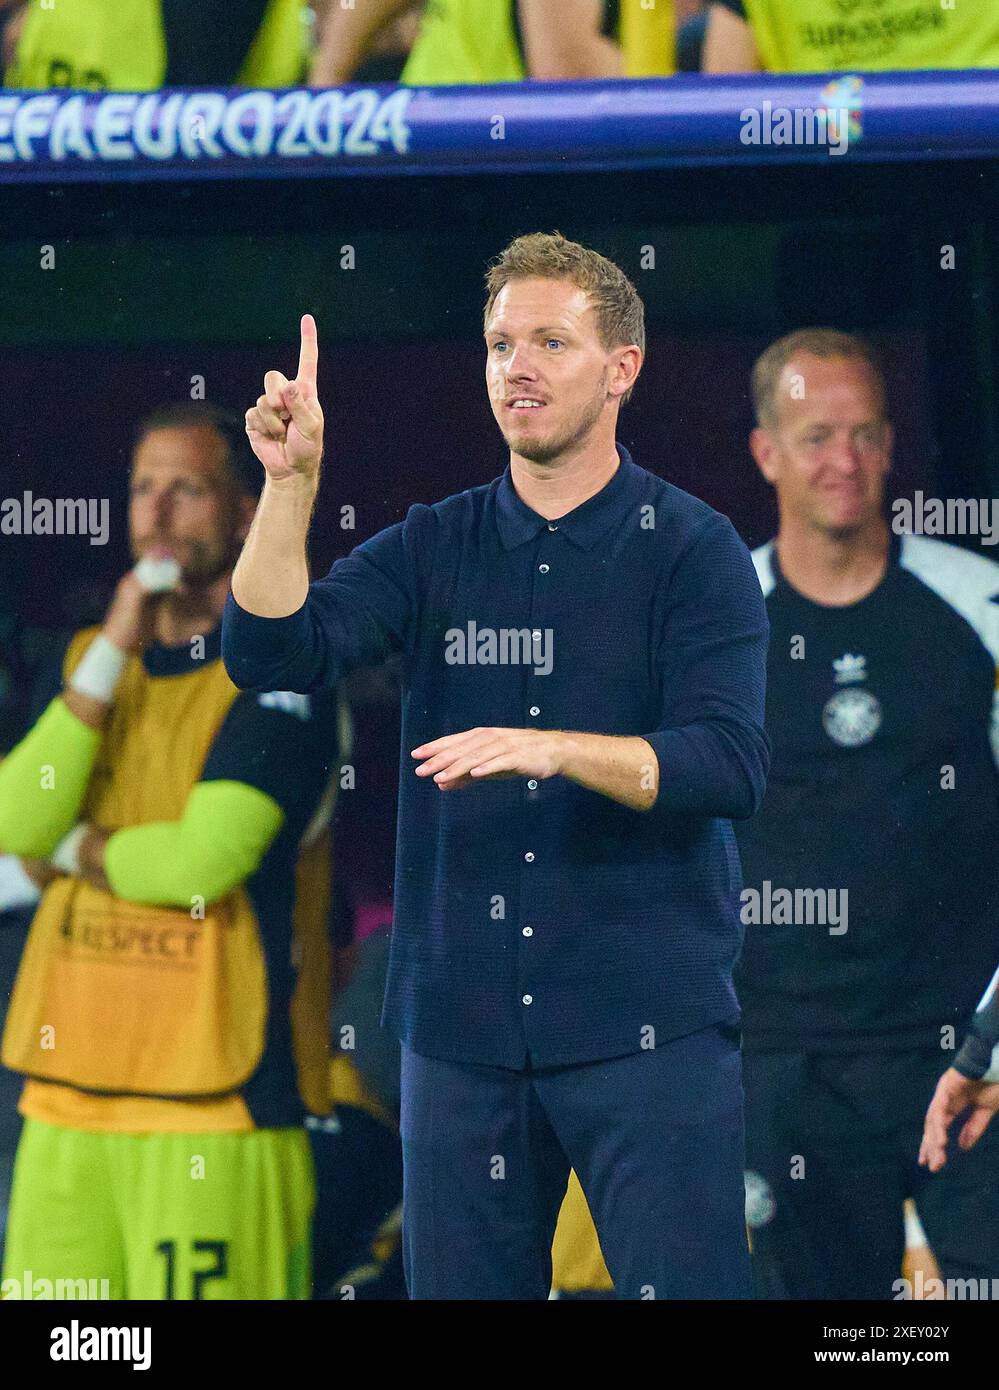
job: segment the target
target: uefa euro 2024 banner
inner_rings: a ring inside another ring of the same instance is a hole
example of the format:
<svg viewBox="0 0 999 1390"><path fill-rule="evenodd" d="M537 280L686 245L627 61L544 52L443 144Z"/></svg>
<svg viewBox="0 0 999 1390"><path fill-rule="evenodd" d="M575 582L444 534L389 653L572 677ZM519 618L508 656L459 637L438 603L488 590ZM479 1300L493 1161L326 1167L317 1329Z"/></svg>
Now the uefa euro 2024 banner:
<svg viewBox="0 0 999 1390"><path fill-rule="evenodd" d="M488 172L506 167L527 171L658 168L672 165L987 157L999 156L999 73L979 72L739 76L706 80L698 77L439 88L381 87L165 90L145 93L72 91L0 92L0 182L124 178L315 174Z"/></svg>

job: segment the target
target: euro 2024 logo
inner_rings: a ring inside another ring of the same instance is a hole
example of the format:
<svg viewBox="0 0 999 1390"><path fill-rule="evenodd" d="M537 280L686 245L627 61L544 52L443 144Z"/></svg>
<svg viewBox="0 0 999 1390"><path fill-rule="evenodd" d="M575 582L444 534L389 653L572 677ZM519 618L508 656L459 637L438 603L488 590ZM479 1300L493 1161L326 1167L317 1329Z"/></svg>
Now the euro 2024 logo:
<svg viewBox="0 0 999 1390"><path fill-rule="evenodd" d="M862 125L864 78L852 75L838 77L829 82L821 93L825 104L818 111L825 111L827 121L831 111L837 111L838 121L842 122L846 112L848 144L852 145L859 141L863 133Z"/></svg>

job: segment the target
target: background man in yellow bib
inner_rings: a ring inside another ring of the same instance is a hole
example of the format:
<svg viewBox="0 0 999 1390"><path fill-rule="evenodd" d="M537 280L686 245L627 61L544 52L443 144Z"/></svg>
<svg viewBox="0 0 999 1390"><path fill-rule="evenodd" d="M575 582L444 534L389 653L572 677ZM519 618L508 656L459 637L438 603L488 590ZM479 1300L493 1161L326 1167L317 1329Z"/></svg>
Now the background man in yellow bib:
<svg viewBox="0 0 999 1390"><path fill-rule="evenodd" d="M90 90L147 91L161 87L215 85L279 87L293 85L304 75L309 53L309 8L305 0L155 0L73 0L56 4L49 0L0 0L0 70L3 87L24 89L79 88Z"/></svg>
<svg viewBox="0 0 999 1390"><path fill-rule="evenodd" d="M833 0L711 0L702 67L708 73L767 71L817 73L848 70L862 71L981 68L999 67L999 9L994 0L859 0L848 6Z"/></svg>
<svg viewBox="0 0 999 1390"><path fill-rule="evenodd" d="M93 1280L88 1296L137 1299L308 1298L314 1181L303 1111L328 1112L329 822L338 743L335 699L278 693L238 694L220 660L220 619L230 573L256 506L257 470L238 425L209 406L187 403L158 412L140 430L130 478L129 531L135 566L119 583L102 628L78 632L67 649L63 689L0 767L0 846L6 852L49 862L48 881L25 945L3 1039L3 1064L27 1077L19 1107L25 1122L14 1170L2 1287L4 1297L31 1297L22 1280Z"/></svg>
<svg viewBox="0 0 999 1390"><path fill-rule="evenodd" d="M421 13L419 28L400 80L409 86L514 82L529 78L547 80L671 75L676 69L676 23L694 10L689 0L577 0L428 0ZM376 39L394 19L413 8L411 0L369 0L350 6L330 0L322 16L321 35L310 73L312 86L337 85L356 80L359 67L371 56Z"/></svg>

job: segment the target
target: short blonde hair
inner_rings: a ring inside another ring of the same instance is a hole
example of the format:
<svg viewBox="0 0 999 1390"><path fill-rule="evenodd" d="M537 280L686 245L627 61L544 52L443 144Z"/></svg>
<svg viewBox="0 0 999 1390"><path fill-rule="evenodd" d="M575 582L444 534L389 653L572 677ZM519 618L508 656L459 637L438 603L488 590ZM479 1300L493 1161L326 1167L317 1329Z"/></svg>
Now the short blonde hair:
<svg viewBox="0 0 999 1390"><path fill-rule="evenodd" d="M487 330L497 295L511 280L533 278L563 280L588 293L595 312L598 332L605 349L634 345L645 351L644 305L634 285L616 264L597 252L567 238L557 231L551 233L533 233L521 236L510 243L491 264L486 273L487 298L482 322ZM630 398L632 387L622 397L622 405Z"/></svg>
<svg viewBox="0 0 999 1390"><path fill-rule="evenodd" d="M751 376L751 391L757 424L764 428L774 428L778 422L777 389L781 374L789 362L802 352L822 359L839 358L859 359L867 363L876 379L883 401L886 397L884 376L880 360L873 346L861 336L827 328L804 328L786 335L769 346L754 363Z"/></svg>

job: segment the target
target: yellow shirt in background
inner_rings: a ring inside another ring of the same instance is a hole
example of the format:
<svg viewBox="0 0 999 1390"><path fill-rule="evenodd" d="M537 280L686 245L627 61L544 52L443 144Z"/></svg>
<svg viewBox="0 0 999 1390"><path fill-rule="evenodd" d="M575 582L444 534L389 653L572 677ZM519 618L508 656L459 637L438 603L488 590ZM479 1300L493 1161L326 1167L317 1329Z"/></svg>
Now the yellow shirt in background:
<svg viewBox="0 0 999 1390"><path fill-rule="evenodd" d="M428 0L417 38L402 75L402 82L411 86L515 82L528 76L517 33L516 0ZM616 0L610 7L611 30L621 45L625 74L630 77L673 75L676 68L674 11L672 0L657 0L652 9L644 8L640 0Z"/></svg>

